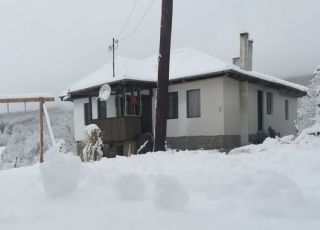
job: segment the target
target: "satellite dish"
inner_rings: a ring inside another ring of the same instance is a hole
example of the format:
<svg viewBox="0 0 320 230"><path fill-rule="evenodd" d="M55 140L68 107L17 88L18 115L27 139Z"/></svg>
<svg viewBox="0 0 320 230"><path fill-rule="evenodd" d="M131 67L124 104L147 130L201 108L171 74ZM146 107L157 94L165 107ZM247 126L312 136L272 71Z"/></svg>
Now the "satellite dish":
<svg viewBox="0 0 320 230"><path fill-rule="evenodd" d="M111 91L111 86L110 88L109 84L106 84L102 86L99 91L99 99L103 101L105 101L110 97Z"/></svg>

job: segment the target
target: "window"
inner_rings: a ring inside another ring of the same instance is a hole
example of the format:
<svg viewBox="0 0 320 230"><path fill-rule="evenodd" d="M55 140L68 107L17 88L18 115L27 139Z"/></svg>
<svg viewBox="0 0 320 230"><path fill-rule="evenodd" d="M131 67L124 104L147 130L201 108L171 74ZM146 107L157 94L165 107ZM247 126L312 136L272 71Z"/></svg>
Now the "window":
<svg viewBox="0 0 320 230"><path fill-rule="evenodd" d="M85 103L84 106L84 117L85 125L89 125L92 119L92 111L91 104L89 103Z"/></svg>
<svg viewBox="0 0 320 230"><path fill-rule="evenodd" d="M189 118L193 118L200 117L201 115L200 98L200 89L196 89L198 90L191 90L187 91L187 117Z"/></svg>
<svg viewBox="0 0 320 230"><path fill-rule="evenodd" d="M139 96L138 96L134 94L130 95L126 95L126 115L131 116L139 116L140 114L140 100Z"/></svg>
<svg viewBox="0 0 320 230"><path fill-rule="evenodd" d="M119 117L123 117L124 115L124 101L122 96L117 95L115 99L116 112L116 116Z"/></svg>
<svg viewBox="0 0 320 230"><path fill-rule="evenodd" d="M273 94L268 92L267 93L267 114L269 115L273 114Z"/></svg>
<svg viewBox="0 0 320 230"><path fill-rule="evenodd" d="M285 100L285 120L289 120L289 101L287 100Z"/></svg>
<svg viewBox="0 0 320 230"><path fill-rule="evenodd" d="M173 93L169 93L168 96L169 109L168 110L168 119L177 119L178 117L178 92L171 92Z"/></svg>
<svg viewBox="0 0 320 230"><path fill-rule="evenodd" d="M98 119L108 118L107 117L107 102L105 101L100 101L100 99L98 99L97 104Z"/></svg>

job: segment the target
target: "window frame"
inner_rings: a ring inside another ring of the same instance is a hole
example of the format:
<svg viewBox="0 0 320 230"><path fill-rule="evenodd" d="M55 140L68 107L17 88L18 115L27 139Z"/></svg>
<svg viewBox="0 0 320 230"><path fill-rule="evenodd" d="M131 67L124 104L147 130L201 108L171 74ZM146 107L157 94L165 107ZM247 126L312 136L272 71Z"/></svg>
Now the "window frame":
<svg viewBox="0 0 320 230"><path fill-rule="evenodd" d="M179 101L178 92L169 92L168 95L168 112L167 119L178 119L179 115ZM173 115L174 116L170 117L170 97L173 96L174 98L173 103L175 103L177 104L173 104Z"/></svg>
<svg viewBox="0 0 320 230"><path fill-rule="evenodd" d="M85 103L84 104L84 123L86 126L89 125L92 120L92 106L90 102L90 99L89 102ZM88 114L89 116L89 117L87 116Z"/></svg>
<svg viewBox="0 0 320 230"><path fill-rule="evenodd" d="M289 119L289 100L287 99L285 99L285 120L288 121Z"/></svg>
<svg viewBox="0 0 320 230"><path fill-rule="evenodd" d="M187 118L200 118L201 116L201 92L200 88L198 89L187 90L186 95L187 99L186 97L187 105ZM191 116L189 113L189 93L197 91L199 92L199 115L197 116Z"/></svg>
<svg viewBox="0 0 320 230"><path fill-rule="evenodd" d="M267 109L266 108L267 115L272 115L274 111L274 106L273 93L269 92L267 92L266 95L266 101L267 99L266 103Z"/></svg>
<svg viewBox="0 0 320 230"><path fill-rule="evenodd" d="M100 100L98 97L97 104L97 115L98 119L102 119L107 118L107 101ZM104 103L105 105L105 111L103 112L101 108L102 107L101 104ZM105 116L102 116L103 115Z"/></svg>

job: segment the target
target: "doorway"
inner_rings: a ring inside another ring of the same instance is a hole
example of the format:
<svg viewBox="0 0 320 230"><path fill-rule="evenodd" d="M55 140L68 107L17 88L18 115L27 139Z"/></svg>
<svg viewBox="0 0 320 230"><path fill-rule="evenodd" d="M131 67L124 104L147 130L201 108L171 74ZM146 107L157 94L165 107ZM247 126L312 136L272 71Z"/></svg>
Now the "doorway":
<svg viewBox="0 0 320 230"><path fill-rule="evenodd" d="M152 133L152 97L149 95L141 95L142 108L141 115L141 132L144 133Z"/></svg>
<svg viewBox="0 0 320 230"><path fill-rule="evenodd" d="M258 89L257 96L257 101L258 117L258 131L263 130L263 91L259 90Z"/></svg>

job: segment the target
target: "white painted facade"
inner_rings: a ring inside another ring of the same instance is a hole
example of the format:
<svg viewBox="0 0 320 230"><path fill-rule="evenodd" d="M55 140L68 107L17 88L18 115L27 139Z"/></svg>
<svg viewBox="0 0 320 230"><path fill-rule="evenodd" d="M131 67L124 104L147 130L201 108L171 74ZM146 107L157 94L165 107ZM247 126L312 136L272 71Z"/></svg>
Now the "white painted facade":
<svg viewBox="0 0 320 230"><path fill-rule="evenodd" d="M249 134L255 134L258 129L257 92L260 89L263 93L263 129L267 130L269 125L283 136L292 134L296 134L295 125L295 121L297 118L297 98L284 95L281 95L279 90L273 89L255 84L249 84L249 121L250 119L249 128ZM273 110L271 115L267 114L267 92L272 93L273 97ZM289 100L289 120L285 120L285 100Z"/></svg>
<svg viewBox="0 0 320 230"><path fill-rule="evenodd" d="M294 121L297 115L297 98L281 95L279 90L273 89L250 83L247 84L247 98L245 114L247 117L247 124L243 124L244 116L241 111L243 104L240 103L241 93L241 85L240 81L227 77L219 77L204 80L200 80L170 85L169 92L178 92L178 119L169 119L167 123L167 137L199 136L239 135L257 134L258 129L257 90L263 91L263 127L265 131L270 126L282 135L295 134ZM84 116L84 104L88 103L88 99L77 99L73 101L74 105L75 137L76 141L83 140L83 131L85 127ZM200 89L201 116L197 118L187 118L187 90ZM107 102L107 118L116 117L115 98L112 94ZM273 114L269 115L267 113L266 93L269 92L273 94ZM97 118L97 98L93 98L92 103L92 115L93 119ZM285 120L285 100L289 100L289 120ZM156 91L154 88L153 99L152 117L155 118L155 105ZM247 130L242 130L247 126Z"/></svg>
<svg viewBox="0 0 320 230"><path fill-rule="evenodd" d="M223 78L213 78L211 79L203 80L171 85L169 87L169 92L178 92L178 119L169 119L167 122L167 136L170 137L193 136L211 136L222 135L224 134L223 95ZM196 118L187 118L187 91L196 89L200 89L200 104L201 116Z"/></svg>
<svg viewBox="0 0 320 230"><path fill-rule="evenodd" d="M83 99L77 99L73 100L74 121L74 131L75 139L76 141L80 141L83 140L84 136L85 125L84 106L84 104L89 102L89 99L87 98Z"/></svg>

